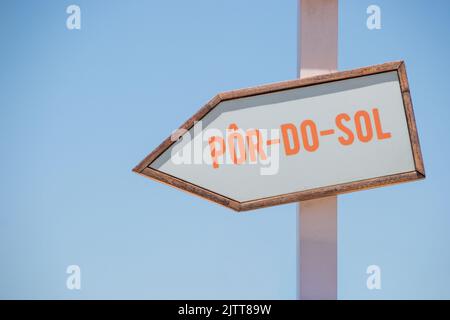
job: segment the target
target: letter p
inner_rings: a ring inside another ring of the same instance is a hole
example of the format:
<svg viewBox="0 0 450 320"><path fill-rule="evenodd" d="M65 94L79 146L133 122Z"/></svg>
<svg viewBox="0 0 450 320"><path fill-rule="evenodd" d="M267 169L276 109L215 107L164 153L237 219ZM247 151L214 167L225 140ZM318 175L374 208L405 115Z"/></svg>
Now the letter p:
<svg viewBox="0 0 450 320"><path fill-rule="evenodd" d="M214 170L215 169L219 168L219 158L223 156L225 152L225 146L224 139L221 137L217 136L213 136L209 138L208 142L210 147L213 166Z"/></svg>

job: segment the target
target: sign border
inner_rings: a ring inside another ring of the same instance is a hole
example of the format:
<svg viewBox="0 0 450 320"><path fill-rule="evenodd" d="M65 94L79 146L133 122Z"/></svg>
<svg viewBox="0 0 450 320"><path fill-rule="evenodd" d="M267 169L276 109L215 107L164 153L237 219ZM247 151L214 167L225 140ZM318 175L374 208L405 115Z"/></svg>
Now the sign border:
<svg viewBox="0 0 450 320"><path fill-rule="evenodd" d="M278 205L320 198L346 193L421 179L425 179L425 170L415 120L406 69L404 61L396 61L352 70L281 82L219 93L183 124L180 129L189 130L221 102L229 100L270 93L320 84L394 71L398 74L414 161L415 171L408 172L339 184L264 198L242 202L232 199L150 167L151 163L174 143L170 136L166 139L134 168L133 171L148 178L161 182L219 204L239 212L251 210Z"/></svg>

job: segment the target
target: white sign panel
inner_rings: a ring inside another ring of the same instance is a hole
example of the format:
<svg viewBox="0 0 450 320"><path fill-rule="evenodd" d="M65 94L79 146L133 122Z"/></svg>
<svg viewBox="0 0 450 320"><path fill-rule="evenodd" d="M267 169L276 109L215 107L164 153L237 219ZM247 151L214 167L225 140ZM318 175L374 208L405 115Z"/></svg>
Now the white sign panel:
<svg viewBox="0 0 450 320"><path fill-rule="evenodd" d="M170 143L163 144L141 163L135 170L143 174L197 194L237 210L245 210L295 201L320 197L425 177L403 63L392 63L378 66L313 78L236 91L219 95L195 116L190 127L185 126L170 137Z"/></svg>

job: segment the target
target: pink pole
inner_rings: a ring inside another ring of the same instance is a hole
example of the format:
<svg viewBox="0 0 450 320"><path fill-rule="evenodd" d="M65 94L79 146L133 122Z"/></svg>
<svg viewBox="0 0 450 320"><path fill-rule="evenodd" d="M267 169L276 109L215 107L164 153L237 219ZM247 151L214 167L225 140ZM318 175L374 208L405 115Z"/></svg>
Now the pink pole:
<svg viewBox="0 0 450 320"><path fill-rule="evenodd" d="M297 293L298 299L321 299L333 300L337 299L337 196L322 199L300 202L298 206L298 215L297 234L298 238L297 255L298 266L297 285ZM338 0L298 0L298 76L302 78L322 74L333 72L337 70L338 31Z"/></svg>

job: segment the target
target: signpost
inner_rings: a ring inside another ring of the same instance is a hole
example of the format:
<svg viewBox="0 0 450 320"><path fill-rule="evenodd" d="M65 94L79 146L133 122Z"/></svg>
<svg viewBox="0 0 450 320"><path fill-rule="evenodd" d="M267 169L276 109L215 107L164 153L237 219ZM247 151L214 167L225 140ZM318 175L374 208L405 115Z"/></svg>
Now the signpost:
<svg viewBox="0 0 450 320"><path fill-rule="evenodd" d="M299 296L304 299L337 299L337 204L336 195L356 191L425 178L425 174L414 117L405 66L404 62L393 62L342 72L334 72L337 68L337 0L300 0L299 59L300 79L221 93L217 95L175 131L132 170L137 173L183 190L237 211L243 211L301 201L299 208Z"/></svg>
<svg viewBox="0 0 450 320"><path fill-rule="evenodd" d="M394 62L381 65L261 86L218 94L141 162L133 171L179 188L238 211L250 210L270 206L331 196L339 194L423 178L424 172L404 63Z"/></svg>

